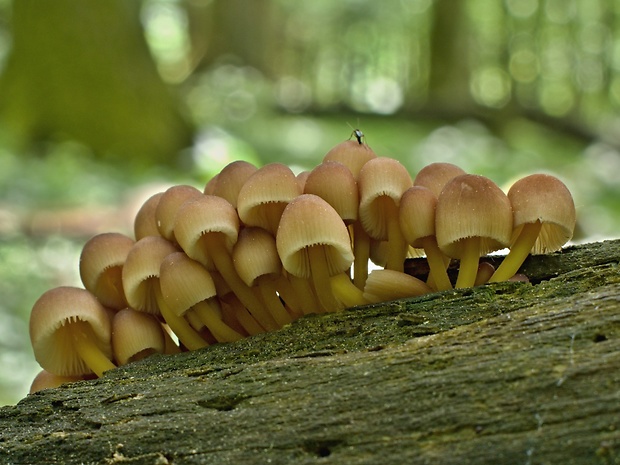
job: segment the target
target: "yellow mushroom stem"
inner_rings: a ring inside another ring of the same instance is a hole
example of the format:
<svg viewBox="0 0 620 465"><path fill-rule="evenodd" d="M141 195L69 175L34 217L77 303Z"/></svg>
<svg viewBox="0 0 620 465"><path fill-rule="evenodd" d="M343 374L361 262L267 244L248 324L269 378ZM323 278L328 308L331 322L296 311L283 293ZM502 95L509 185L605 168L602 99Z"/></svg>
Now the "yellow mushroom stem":
<svg viewBox="0 0 620 465"><path fill-rule="evenodd" d="M408 246L400 228L398 207L390 197L383 196L382 208L384 209L387 220L387 258L385 268L396 271L404 272L404 262L407 249Z"/></svg>
<svg viewBox="0 0 620 465"><path fill-rule="evenodd" d="M157 302L161 313L164 319L170 328L176 335L184 346L190 350L196 350L208 346L208 344L197 331L193 329L191 325L182 317L175 314L168 306L163 298L161 291L157 285L154 290Z"/></svg>
<svg viewBox="0 0 620 465"><path fill-rule="evenodd" d="M252 315L267 331L273 331L279 328L276 322L251 288L247 286L239 276L236 271L231 257L224 242L225 236L220 233L209 233L202 238L208 249L208 254L211 258L217 270L233 292Z"/></svg>
<svg viewBox="0 0 620 465"><path fill-rule="evenodd" d="M202 322L211 332L218 342L233 342L242 339L244 336L239 333L226 324L219 316L219 308L214 307L209 301L205 300L195 304L192 307Z"/></svg>
<svg viewBox="0 0 620 465"><path fill-rule="evenodd" d="M462 252L460 257L459 270L455 288L461 288L472 287L475 283L478 267L480 255L479 250L479 246L480 238L475 236L463 239L461 244Z"/></svg>
<svg viewBox="0 0 620 465"><path fill-rule="evenodd" d="M365 305L369 303L363 296L363 291L356 287L349 277L344 273L340 273L330 278L332 292L339 301L347 308L361 305Z"/></svg>
<svg viewBox="0 0 620 465"><path fill-rule="evenodd" d="M522 227L521 232L511 247L509 252L504 259L493 275L488 282L495 282L506 281L514 276L529 254L540 233L543 224L539 220L532 223L525 223Z"/></svg>
<svg viewBox="0 0 620 465"><path fill-rule="evenodd" d="M233 293L229 293L221 298L222 303L227 304L234 317L244 330L251 336L265 332L265 330L248 311Z"/></svg>
<svg viewBox="0 0 620 465"><path fill-rule="evenodd" d="M321 245L315 245L306 248L308 256L310 267L311 280L317 297L324 310L328 312L334 312L342 309L343 307L333 294L332 290L325 247Z"/></svg>
<svg viewBox="0 0 620 465"><path fill-rule="evenodd" d="M321 313L322 309L316 295L313 290L309 280L289 274L287 277L291 285L291 286L299 297L300 308L303 314Z"/></svg>
<svg viewBox="0 0 620 465"><path fill-rule="evenodd" d="M277 292L277 287L274 280L271 276L262 276L258 278L258 284L257 289L261 296L271 315L279 326L282 327L292 322L292 318L284 306Z"/></svg>
<svg viewBox="0 0 620 465"><path fill-rule="evenodd" d="M361 222L358 220L350 226L353 232L353 250L355 258L353 271L354 277L354 283L361 291L364 288L368 274L368 264L370 257L370 238L362 226Z"/></svg>
<svg viewBox="0 0 620 465"><path fill-rule="evenodd" d="M422 239L422 243L430 270L430 275L435 288L440 291L452 289L452 285L450 281L447 273L444 255L438 247L435 236L427 236Z"/></svg>
<svg viewBox="0 0 620 465"><path fill-rule="evenodd" d="M117 367L101 350L94 341L96 338L92 329L88 323L81 321L71 323L71 332L73 339L73 343L76 350L80 357L89 368L99 377L106 371Z"/></svg>
<svg viewBox="0 0 620 465"><path fill-rule="evenodd" d="M168 324L162 323L163 332L164 338L164 354L176 354L182 351L173 338L173 334L174 334Z"/></svg>
<svg viewBox="0 0 620 465"><path fill-rule="evenodd" d="M274 284L277 290L278 295L283 299L288 312L292 313L292 317L304 315L302 309L303 306L291 283L285 275L281 274L276 277Z"/></svg>

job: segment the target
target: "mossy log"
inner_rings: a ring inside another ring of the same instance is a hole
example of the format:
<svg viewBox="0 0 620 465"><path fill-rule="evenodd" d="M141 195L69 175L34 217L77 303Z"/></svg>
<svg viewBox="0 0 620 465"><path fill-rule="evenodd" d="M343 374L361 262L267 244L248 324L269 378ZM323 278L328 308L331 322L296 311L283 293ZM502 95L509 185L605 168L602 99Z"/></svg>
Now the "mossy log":
<svg viewBox="0 0 620 465"><path fill-rule="evenodd" d="M322 463L363 464L620 464L620 239L567 248L561 253L530 258L523 268L531 283L500 283L347 310L340 313L304 317L280 331L173 356L158 356L108 372L103 378L39 392L0 410L0 463L122 463L143 464L248 463L301 464Z"/></svg>

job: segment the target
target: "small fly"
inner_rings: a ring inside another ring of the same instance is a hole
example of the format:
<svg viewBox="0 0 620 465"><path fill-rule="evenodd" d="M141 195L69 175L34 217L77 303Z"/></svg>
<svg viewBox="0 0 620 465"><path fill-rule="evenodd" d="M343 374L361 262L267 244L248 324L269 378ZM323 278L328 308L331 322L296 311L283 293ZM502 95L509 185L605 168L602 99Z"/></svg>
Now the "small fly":
<svg viewBox="0 0 620 465"><path fill-rule="evenodd" d="M363 133L360 129L354 129L350 137L355 136L355 137L360 145L362 145L364 137L365 137Z"/></svg>

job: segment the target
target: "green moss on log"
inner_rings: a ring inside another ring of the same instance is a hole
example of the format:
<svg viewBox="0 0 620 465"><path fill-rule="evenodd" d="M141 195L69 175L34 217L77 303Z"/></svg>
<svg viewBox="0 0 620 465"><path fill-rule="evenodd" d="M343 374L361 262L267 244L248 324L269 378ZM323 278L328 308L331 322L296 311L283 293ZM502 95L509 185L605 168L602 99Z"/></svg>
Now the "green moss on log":
<svg viewBox="0 0 620 465"><path fill-rule="evenodd" d="M568 248L564 253L531 258L527 265L534 283L502 283L351 309L341 313L306 317L279 331L175 356L157 356L107 373L103 378L36 393L15 406L0 408L0 461L8 463L268 463L412 463L506 463L620 464L620 240Z"/></svg>

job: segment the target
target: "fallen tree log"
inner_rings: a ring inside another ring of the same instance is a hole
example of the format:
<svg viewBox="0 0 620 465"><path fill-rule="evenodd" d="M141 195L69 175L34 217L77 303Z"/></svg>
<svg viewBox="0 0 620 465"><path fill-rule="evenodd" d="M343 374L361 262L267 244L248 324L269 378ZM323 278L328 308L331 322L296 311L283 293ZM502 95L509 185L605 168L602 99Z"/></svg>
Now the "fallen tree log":
<svg viewBox="0 0 620 465"><path fill-rule="evenodd" d="M0 463L83 463L192 464L197 463L492 464L616 464L620 462L620 240L570 247L560 253L529 258L522 270L531 277L531 283L500 283L351 309L345 312L305 317L279 331L176 356L158 356L107 372L103 378L42 391L0 410Z"/></svg>

